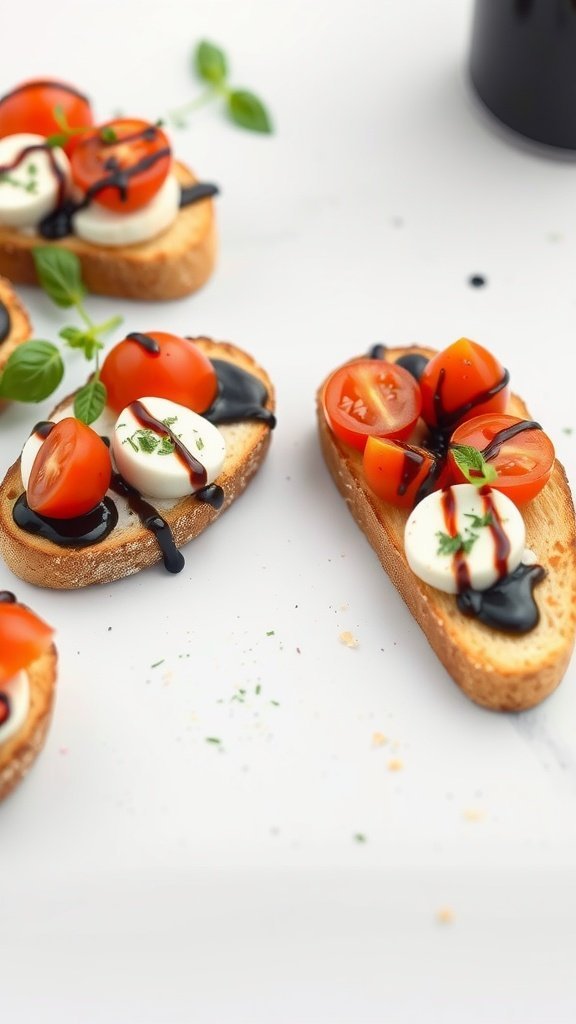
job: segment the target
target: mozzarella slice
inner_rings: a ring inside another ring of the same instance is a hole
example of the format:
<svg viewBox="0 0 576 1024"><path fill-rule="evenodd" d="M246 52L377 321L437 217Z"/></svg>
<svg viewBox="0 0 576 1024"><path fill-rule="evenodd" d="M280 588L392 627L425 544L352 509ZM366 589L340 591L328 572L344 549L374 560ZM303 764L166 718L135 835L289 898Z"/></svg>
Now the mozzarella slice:
<svg viewBox="0 0 576 1024"><path fill-rule="evenodd" d="M93 244L112 247L133 244L145 241L156 236L169 227L175 219L179 209L181 189L174 175L169 174L160 189L150 202L138 210L121 214L107 209L94 202L74 215L72 221L74 232L81 238Z"/></svg>
<svg viewBox="0 0 576 1024"><path fill-rule="evenodd" d="M47 149L43 135L21 133L0 138L0 218L0 224L18 228L35 227L57 204L60 189L59 168L67 189L70 179L69 163L65 153L57 147ZM29 147L43 147L26 153Z"/></svg>
<svg viewBox="0 0 576 1024"><path fill-rule="evenodd" d="M434 492L417 505L407 521L405 531L405 547L406 557L412 571L428 584L448 593L457 593L459 589L456 570L458 558L464 561L471 585L474 589L483 590L493 585L502 575L512 572L521 562L525 548L525 526L521 514L512 501L497 491L489 489L485 497L479 489L468 483L455 485L443 491ZM471 542L469 552L441 553L442 535L454 536L460 534L464 543ZM501 532L508 539L509 551L499 566L498 536ZM454 504L454 517L452 530L445 506L451 497ZM493 525L478 525L488 514Z"/></svg>
<svg viewBox="0 0 576 1024"><path fill-rule="evenodd" d="M181 498L214 481L221 471L224 463L226 445L222 433L206 419L186 407L162 398L146 397L126 407L116 421L112 439L112 450L117 467L123 478L145 496L164 499ZM184 448L184 453L150 428L137 412L139 405L158 422L166 425ZM205 468L207 479L203 482L193 482L186 452Z"/></svg>
<svg viewBox="0 0 576 1024"><path fill-rule="evenodd" d="M23 726L27 718L30 706L30 686L27 673L22 670L5 682L0 684L0 698L4 705L7 701L9 713L8 718L0 726L0 745L12 738Z"/></svg>
<svg viewBox="0 0 576 1024"><path fill-rule="evenodd" d="M24 445L21 453L20 462L20 469L22 481L25 490L27 490L31 471L35 458L47 435L36 430L33 430Z"/></svg>

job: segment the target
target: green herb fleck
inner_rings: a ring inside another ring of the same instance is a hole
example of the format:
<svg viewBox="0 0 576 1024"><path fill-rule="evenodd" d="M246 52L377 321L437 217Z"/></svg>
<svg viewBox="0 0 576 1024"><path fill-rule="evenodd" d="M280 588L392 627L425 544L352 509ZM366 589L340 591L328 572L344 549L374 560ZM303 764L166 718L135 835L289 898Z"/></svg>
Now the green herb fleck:
<svg viewBox="0 0 576 1024"><path fill-rule="evenodd" d="M154 668L155 668L161 665L165 662L165 659L164 658L154 663L149 667Z"/></svg>
<svg viewBox="0 0 576 1024"><path fill-rule="evenodd" d="M471 513L464 513L465 517L471 519L470 529L479 529L491 525L493 521L492 514L489 510L485 515L481 516Z"/></svg>
<svg viewBox="0 0 576 1024"><path fill-rule="evenodd" d="M367 842L367 838L365 834L359 833L355 833L357 834L354 834L353 838L355 842L360 844L364 844Z"/></svg>
<svg viewBox="0 0 576 1024"><path fill-rule="evenodd" d="M570 427L564 427L563 429L562 427L562 432L567 435L572 435L573 433L574 428Z"/></svg>
<svg viewBox="0 0 576 1024"><path fill-rule="evenodd" d="M266 636L274 636L275 634L275 630L271 630L266 632Z"/></svg>
<svg viewBox="0 0 576 1024"><path fill-rule="evenodd" d="M214 737L206 737L206 742L213 745L221 745L222 742L220 738Z"/></svg>
<svg viewBox="0 0 576 1024"><path fill-rule="evenodd" d="M116 131L110 126L103 126L100 131L100 137L103 142L107 144L112 144L118 141L118 137Z"/></svg>
<svg viewBox="0 0 576 1024"><path fill-rule="evenodd" d="M201 437L198 437L195 442L198 450L203 450L204 446L204 443Z"/></svg>
<svg viewBox="0 0 576 1024"><path fill-rule="evenodd" d="M260 695L261 691L261 684L257 684L255 688L255 693L256 695Z"/></svg>

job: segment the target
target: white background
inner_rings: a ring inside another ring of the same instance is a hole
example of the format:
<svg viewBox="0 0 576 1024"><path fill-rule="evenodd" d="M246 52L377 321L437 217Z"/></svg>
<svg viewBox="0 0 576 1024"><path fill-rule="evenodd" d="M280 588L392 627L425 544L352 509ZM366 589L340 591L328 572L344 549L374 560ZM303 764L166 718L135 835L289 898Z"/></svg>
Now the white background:
<svg viewBox="0 0 576 1024"><path fill-rule="evenodd" d="M573 482L576 476L574 373L576 218L574 164L509 140L478 107L465 77L471 5L450 0L290 0L41 3L11 4L2 47L2 93L27 77L54 74L88 92L102 120L116 111L154 119L200 91L190 68L191 51L202 36L222 44L231 56L234 80L266 98L278 128L273 138L251 135L226 124L216 106L200 112L173 138L177 155L223 189L217 204L222 249L216 275L201 294L176 303L150 306L89 297L94 320L122 312L127 330L163 329L233 340L261 360L277 383L279 423L268 461L243 498L186 551L186 569L176 578L157 567L113 585L66 594L31 588L0 566L0 581L57 627L60 664L58 701L47 747L25 784L0 808L0 1019L28 1022L366 1024L374 1022L569 1022L575 1017L576 665L544 706L520 716L491 714L470 704L439 665L343 504L322 464L315 436L314 389L333 367L377 341L444 346L465 333L493 350L511 372L513 384L554 439ZM0 420L0 471L12 463L32 423L50 410L48 401L39 407L12 406ZM21 289L39 337L54 339L69 316L34 289ZM84 379L87 365L71 351L62 395ZM475 273L486 275L487 287L474 290L467 281ZM339 642L345 630L359 641L355 650Z"/></svg>

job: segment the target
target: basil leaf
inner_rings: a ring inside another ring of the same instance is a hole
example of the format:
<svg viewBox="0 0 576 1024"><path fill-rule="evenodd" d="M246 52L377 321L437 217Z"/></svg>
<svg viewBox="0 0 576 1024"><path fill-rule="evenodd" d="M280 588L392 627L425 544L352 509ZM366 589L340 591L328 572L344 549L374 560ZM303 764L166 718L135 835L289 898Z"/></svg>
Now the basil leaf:
<svg viewBox="0 0 576 1024"><path fill-rule="evenodd" d="M228 73L227 60L223 51L213 44L206 41L201 41L198 46L195 53L195 65L197 72L202 79L213 84L221 84L226 78Z"/></svg>
<svg viewBox="0 0 576 1024"><path fill-rule="evenodd" d="M49 341L36 340L23 343L9 356L0 379L0 397L27 402L39 402L49 396L58 386L64 374L64 364L59 349Z"/></svg>
<svg viewBox="0 0 576 1024"><path fill-rule="evenodd" d="M473 446L455 444L451 444L450 449L458 467L469 482L478 487L492 483L498 478L497 470L484 459L481 452Z"/></svg>
<svg viewBox="0 0 576 1024"><path fill-rule="evenodd" d="M107 394L105 386L99 378L94 377L76 393L74 401L74 414L76 418L87 424L94 422L101 413L106 403Z"/></svg>
<svg viewBox="0 0 576 1024"><path fill-rule="evenodd" d="M84 287L82 282L80 262L76 256L70 252L55 246L39 246L32 249L36 270L40 285L56 305L66 308L77 305L84 298Z"/></svg>
<svg viewBox="0 0 576 1024"><path fill-rule="evenodd" d="M228 109L231 120L238 125L252 131L264 133L272 133L273 129L267 110L259 98L252 93L244 90L236 90L231 92L228 98Z"/></svg>

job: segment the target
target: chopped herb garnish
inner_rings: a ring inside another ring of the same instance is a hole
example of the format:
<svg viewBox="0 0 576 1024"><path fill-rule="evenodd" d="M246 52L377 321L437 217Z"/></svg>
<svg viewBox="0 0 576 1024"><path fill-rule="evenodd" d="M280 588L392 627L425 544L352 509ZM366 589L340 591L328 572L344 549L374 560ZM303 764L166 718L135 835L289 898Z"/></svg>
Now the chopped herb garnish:
<svg viewBox="0 0 576 1024"><path fill-rule="evenodd" d="M255 688L255 693L256 695L260 695L261 691L261 684L257 684Z"/></svg>
<svg viewBox="0 0 576 1024"><path fill-rule="evenodd" d="M201 437L198 437L195 442L198 450L202 450L204 447L204 443Z"/></svg>
<svg viewBox="0 0 576 1024"><path fill-rule="evenodd" d="M466 517L472 520L470 527L472 529L479 529L492 524L492 514L489 510L484 516L478 516L472 513L463 513Z"/></svg>
<svg viewBox="0 0 576 1024"><path fill-rule="evenodd" d="M271 636L275 635L275 631L273 630L271 630L266 632L266 636Z"/></svg>
<svg viewBox="0 0 576 1024"><path fill-rule="evenodd" d="M367 839L366 835L361 833L356 833L353 837L354 841L360 844L366 843Z"/></svg>
<svg viewBox="0 0 576 1024"><path fill-rule="evenodd" d="M151 428L139 428L121 443L125 444L129 443L133 450L137 452L139 451L149 454L168 455L172 454L175 448L175 444L169 436L156 434ZM168 417L161 422L168 428L176 421L177 417Z"/></svg>
<svg viewBox="0 0 576 1024"><path fill-rule="evenodd" d="M165 659L160 659L160 660L156 662L151 665L151 668L155 668L159 666L165 662Z"/></svg>
<svg viewBox="0 0 576 1024"><path fill-rule="evenodd" d="M206 742L211 744L214 745L221 745L222 742L220 738L214 737L206 737Z"/></svg>

